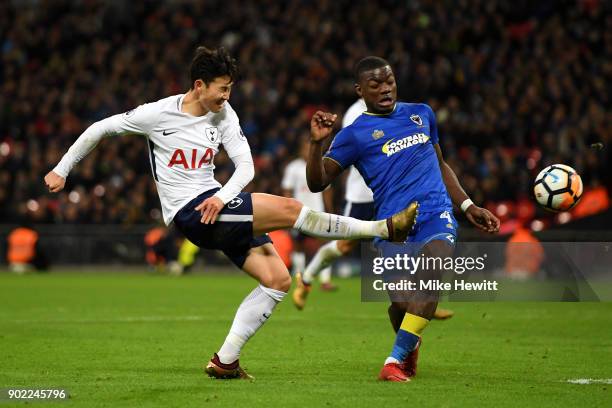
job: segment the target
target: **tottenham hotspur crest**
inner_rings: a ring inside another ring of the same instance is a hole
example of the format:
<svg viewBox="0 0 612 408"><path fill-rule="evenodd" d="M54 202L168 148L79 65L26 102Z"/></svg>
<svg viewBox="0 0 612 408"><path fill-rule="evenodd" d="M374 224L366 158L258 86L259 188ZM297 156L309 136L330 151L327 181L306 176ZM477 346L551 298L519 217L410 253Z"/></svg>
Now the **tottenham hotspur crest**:
<svg viewBox="0 0 612 408"><path fill-rule="evenodd" d="M209 127L205 129L205 133L208 139L211 143L215 143L217 142L219 137L218 132L218 128L216 127Z"/></svg>
<svg viewBox="0 0 612 408"><path fill-rule="evenodd" d="M420 116L416 114L414 114L410 116L410 118L413 122L419 126L422 126L422 120Z"/></svg>
<svg viewBox="0 0 612 408"><path fill-rule="evenodd" d="M236 197L227 203L228 208L230 209L234 209L238 207L243 203L243 199L239 197Z"/></svg>
<svg viewBox="0 0 612 408"><path fill-rule="evenodd" d="M373 139L376 140L377 140L384 136L384 132L381 130L374 130L372 134Z"/></svg>

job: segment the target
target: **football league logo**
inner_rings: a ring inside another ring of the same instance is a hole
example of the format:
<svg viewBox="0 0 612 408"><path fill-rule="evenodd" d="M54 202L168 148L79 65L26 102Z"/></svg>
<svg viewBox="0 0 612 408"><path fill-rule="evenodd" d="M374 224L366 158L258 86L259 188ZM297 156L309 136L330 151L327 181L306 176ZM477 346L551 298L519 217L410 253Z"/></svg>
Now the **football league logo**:
<svg viewBox="0 0 612 408"><path fill-rule="evenodd" d="M243 203L243 199L239 197L236 197L229 201L227 205L229 209L234 209L238 207Z"/></svg>
<svg viewBox="0 0 612 408"><path fill-rule="evenodd" d="M208 139L211 143L216 143L218 140L218 128L216 127L210 127L205 129L205 133Z"/></svg>
<svg viewBox="0 0 612 408"><path fill-rule="evenodd" d="M410 118L413 122L419 126L422 126L422 120L420 116L416 114L414 114L410 116Z"/></svg>
<svg viewBox="0 0 612 408"><path fill-rule="evenodd" d="M383 137L384 136L384 132L381 130L374 130L372 134L372 138L375 140L377 140Z"/></svg>

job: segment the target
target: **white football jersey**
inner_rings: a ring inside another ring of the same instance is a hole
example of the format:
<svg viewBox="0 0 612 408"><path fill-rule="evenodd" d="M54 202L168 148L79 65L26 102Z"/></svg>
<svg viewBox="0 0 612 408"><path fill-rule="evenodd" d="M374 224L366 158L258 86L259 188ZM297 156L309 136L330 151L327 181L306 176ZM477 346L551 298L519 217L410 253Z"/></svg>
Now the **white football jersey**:
<svg viewBox="0 0 612 408"><path fill-rule="evenodd" d="M324 203L322 193L319 192L315 193L311 192L307 184L306 171L306 161L301 158L297 158L289 163L285 169L281 185L283 189L291 190L293 197L315 211L324 211Z"/></svg>
<svg viewBox="0 0 612 408"><path fill-rule="evenodd" d="M365 203L373 201L373 193L365 182L363 178L355 167L351 166L346 183L345 200L354 203ZM351 105L344 115L342 125L343 128L348 126L354 122L363 112L367 110L367 107L363 99L361 98Z"/></svg>
<svg viewBox="0 0 612 408"><path fill-rule="evenodd" d="M105 135L132 133L146 135L148 144L150 164L160 199L165 224L171 223L176 213L188 202L201 193L222 186L214 177L214 158L222 144L230 158L246 153L250 153L250 147L240 127L238 117L227 101L219 113L210 112L202 116L194 116L181 111L181 105L185 95L181 94L168 97L152 103L143 104L128 112L112 116L98 123ZM62 159L54 171L65 178L70 170L93 146L85 152L75 143ZM82 137L88 135L86 130Z"/></svg>

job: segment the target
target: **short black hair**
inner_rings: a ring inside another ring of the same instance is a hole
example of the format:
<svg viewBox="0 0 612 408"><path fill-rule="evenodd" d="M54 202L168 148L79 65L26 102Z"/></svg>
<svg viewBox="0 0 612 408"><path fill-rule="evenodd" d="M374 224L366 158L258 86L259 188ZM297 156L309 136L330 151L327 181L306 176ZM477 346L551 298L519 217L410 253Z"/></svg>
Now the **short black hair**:
<svg viewBox="0 0 612 408"><path fill-rule="evenodd" d="M354 79L357 84L360 79L360 75L364 72L390 65L388 61L382 58L375 56L368 56L358 61L354 68Z"/></svg>
<svg viewBox="0 0 612 408"><path fill-rule="evenodd" d="M207 86L217 78L226 75L230 77L233 83L238 77L238 67L235 59L231 57L225 48L221 47L215 49L211 49L201 46L196 49L194 57L191 63L190 70L191 88L197 79L201 79Z"/></svg>

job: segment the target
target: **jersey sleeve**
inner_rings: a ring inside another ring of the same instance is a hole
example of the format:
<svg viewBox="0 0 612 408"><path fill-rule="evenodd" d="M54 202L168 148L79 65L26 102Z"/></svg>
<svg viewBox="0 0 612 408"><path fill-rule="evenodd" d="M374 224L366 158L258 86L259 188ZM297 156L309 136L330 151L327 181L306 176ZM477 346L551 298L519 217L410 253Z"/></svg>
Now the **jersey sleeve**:
<svg viewBox="0 0 612 408"><path fill-rule="evenodd" d="M159 118L159 110L156 103L148 103L139 106L122 114L115 115L110 118L111 120L112 132L116 134L140 134L147 135L151 133L153 128L157 125Z"/></svg>
<svg viewBox="0 0 612 408"><path fill-rule="evenodd" d="M94 123L85 130L73 144L62 158L53 171L62 177L66 178L73 167L89 153L99 142L104 137L129 133L144 134L148 134L156 124L159 116L156 111L154 104L146 104L125 113L112 116Z"/></svg>
<svg viewBox="0 0 612 408"><path fill-rule="evenodd" d="M430 128L430 132L431 140L434 145L439 143L439 138L438 134L437 123L435 114L430 106L426 104L422 104L426 109Z"/></svg>
<svg viewBox="0 0 612 408"><path fill-rule="evenodd" d="M352 124L358 117L362 115L363 112L367 110L367 107L363 99L359 99L359 100L349 107L349 108L345 113L342 122L342 127L344 128Z"/></svg>
<svg viewBox="0 0 612 408"><path fill-rule="evenodd" d="M356 161L358 157L358 149L352 133L348 128L343 129L336 135L324 157L332 160L339 164L344 169L346 169Z"/></svg>
<svg viewBox="0 0 612 408"><path fill-rule="evenodd" d="M250 147L246 138L241 128L237 114L232 110L228 112L227 123L221 130L221 142L229 157L232 158L246 153L250 153Z"/></svg>
<svg viewBox="0 0 612 408"><path fill-rule="evenodd" d="M295 186L295 180L294 173L293 168L294 170L293 162L290 162L285 169L281 185L282 188L288 190L293 190Z"/></svg>

